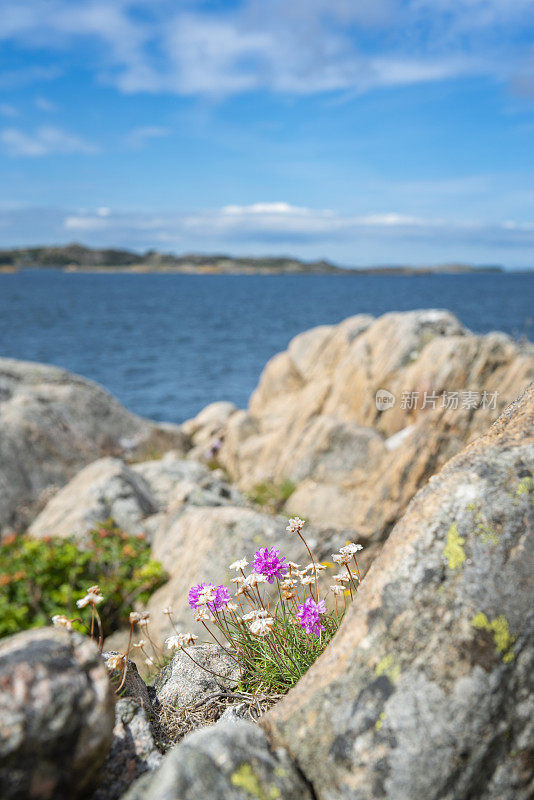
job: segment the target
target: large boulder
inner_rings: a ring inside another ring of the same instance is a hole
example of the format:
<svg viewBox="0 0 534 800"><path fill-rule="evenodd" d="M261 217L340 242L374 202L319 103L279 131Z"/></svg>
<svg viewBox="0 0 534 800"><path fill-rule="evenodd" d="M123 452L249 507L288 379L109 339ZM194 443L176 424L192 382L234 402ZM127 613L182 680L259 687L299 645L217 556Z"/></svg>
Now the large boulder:
<svg viewBox="0 0 534 800"><path fill-rule="evenodd" d="M108 457L94 462L83 469L51 499L29 528L29 534L34 537L41 538L53 536L83 538L84 534L100 523L112 518L121 529L130 534L135 534L143 531L143 520L158 510L157 502L148 485L141 475L131 469L119 459Z"/></svg>
<svg viewBox="0 0 534 800"><path fill-rule="evenodd" d="M313 795L305 780L283 750L270 745L263 731L252 723L239 720L222 720L214 725L188 735L166 755L162 765L155 773L140 778L124 796L124 800L219 800L311 800Z"/></svg>
<svg viewBox="0 0 534 800"><path fill-rule="evenodd" d="M0 642L0 795L3 800L46 800L87 798L98 782L100 770L110 747L114 722L114 699L106 668L95 646L88 638L61 630L44 628L14 635Z"/></svg>
<svg viewBox="0 0 534 800"><path fill-rule="evenodd" d="M387 314L377 319L359 314L335 326L322 326L295 337L286 351L275 356L265 368L247 410L234 413L226 422L219 459L242 489L247 491L260 483L280 484L287 478L298 484L285 509L290 514L298 513L320 527L332 526L357 530L364 541L383 541L415 493L441 466L490 425L506 405L519 395L534 377L534 345L521 344L498 332L479 337L466 329L448 311L430 310Z"/></svg>
<svg viewBox="0 0 534 800"><path fill-rule="evenodd" d="M317 800L373 800L380 797L402 800L529 800L534 792L534 390L532 386L521 399L509 407L491 429L452 460L416 496L372 566L335 639L295 688L263 719L270 738L285 747L311 783Z"/></svg>
<svg viewBox="0 0 534 800"><path fill-rule="evenodd" d="M140 457L161 453L173 447L185 452L189 446L188 438L178 426L156 424L130 413L113 397L96 384L59 368L0 357L0 529L20 530L31 520L50 487L61 487L83 467L104 455Z"/></svg>

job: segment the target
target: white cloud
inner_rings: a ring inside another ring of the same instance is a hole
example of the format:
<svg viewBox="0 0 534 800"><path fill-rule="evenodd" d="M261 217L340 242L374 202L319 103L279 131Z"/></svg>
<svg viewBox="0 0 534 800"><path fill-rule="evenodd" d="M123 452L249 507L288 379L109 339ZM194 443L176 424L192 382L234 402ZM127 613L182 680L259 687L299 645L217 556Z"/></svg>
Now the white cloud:
<svg viewBox="0 0 534 800"><path fill-rule="evenodd" d="M0 144L7 154L12 156L41 157L53 154L69 154L73 153L86 154L92 154L98 152L98 148L92 143L78 136L66 132L59 128L50 126L43 126L38 128L31 134L12 127L3 129L0 133Z"/></svg>
<svg viewBox="0 0 534 800"><path fill-rule="evenodd" d="M179 241L185 237L199 242L205 250L205 242L244 241L263 243L287 242L296 244L304 242L358 241L377 238L401 241L435 241L437 248L440 242L463 244L487 243L499 246L530 247L534 246L534 223L522 223L508 220L500 223L419 217L393 212L387 212L362 215L344 215L329 209L313 209L281 202L260 202L248 205L235 205L189 214L167 214L155 216L138 213L113 213L107 209L104 216L100 209L93 213L84 212L67 216L63 221L63 228L68 231L87 232L105 232L121 241L125 235L131 235L137 242L142 231L144 237L152 237L151 241L161 243Z"/></svg>
<svg viewBox="0 0 534 800"><path fill-rule="evenodd" d="M521 74L525 80L533 73L526 30L533 27L534 0L323 0L242 0L223 11L210 9L200 3L176 3L169 0L81 0L75 4L68 0L4 0L0 31L0 38L45 51L87 45L89 62L99 77L126 92L171 92L186 95L227 95L259 89L298 95L329 91L363 91L378 87L399 86L469 75L482 75L506 79Z"/></svg>

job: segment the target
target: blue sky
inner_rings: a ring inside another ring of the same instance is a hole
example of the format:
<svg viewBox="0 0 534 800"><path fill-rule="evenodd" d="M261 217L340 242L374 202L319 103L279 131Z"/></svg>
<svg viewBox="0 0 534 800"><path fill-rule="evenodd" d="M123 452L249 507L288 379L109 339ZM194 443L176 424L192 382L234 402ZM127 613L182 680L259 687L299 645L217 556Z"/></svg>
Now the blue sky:
<svg viewBox="0 0 534 800"><path fill-rule="evenodd" d="M307 258L327 257L341 264L436 263L452 260L534 267L534 0L291 0L105 0L0 0L0 246L79 241L92 245L243 254L291 254Z"/></svg>

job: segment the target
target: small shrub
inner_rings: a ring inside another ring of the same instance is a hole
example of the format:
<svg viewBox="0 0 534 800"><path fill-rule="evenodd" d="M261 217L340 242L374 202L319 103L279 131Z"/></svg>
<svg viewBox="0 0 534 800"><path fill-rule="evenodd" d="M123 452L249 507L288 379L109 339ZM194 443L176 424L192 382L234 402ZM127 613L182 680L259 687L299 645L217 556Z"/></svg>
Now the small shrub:
<svg viewBox="0 0 534 800"><path fill-rule="evenodd" d="M99 584L105 598L100 609L101 615L105 621L106 635L117 629L121 623L127 622L133 601L146 602L152 592L164 582L166 577L161 565L150 558L150 549L143 536L127 535L110 520L88 533L81 544L71 539L49 538L36 540L26 536L9 537L1 544L0 575L0 637L26 629L49 624L52 616L58 614L79 617L76 602L86 594L87 585ZM84 626L74 623L81 630L85 630Z"/></svg>

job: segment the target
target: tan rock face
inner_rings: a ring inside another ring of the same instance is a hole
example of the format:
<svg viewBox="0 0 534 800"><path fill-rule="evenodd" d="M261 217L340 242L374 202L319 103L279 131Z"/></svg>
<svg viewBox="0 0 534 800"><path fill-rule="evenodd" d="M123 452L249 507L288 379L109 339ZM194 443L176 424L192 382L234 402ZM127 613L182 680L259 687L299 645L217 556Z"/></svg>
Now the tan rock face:
<svg viewBox="0 0 534 800"><path fill-rule="evenodd" d="M414 499L373 564L336 638L306 675L264 720L271 741L286 748L311 784L318 800L372 800L382 797L398 800L528 800L534 792L534 555L534 390L532 386L524 397L507 409L495 425L446 465Z"/></svg>
<svg viewBox="0 0 534 800"><path fill-rule="evenodd" d="M534 346L518 344L502 334L473 335L449 312L432 310L389 314L377 319L358 315L336 326L323 326L296 336L285 353L278 354L267 364L247 411L234 413L227 421L220 459L245 491L264 481L279 483L288 478L298 485L286 506L287 513L298 513L317 525L357 530L363 540L383 541L416 491L448 460L495 421L500 411L534 379ZM385 389L396 397L392 408L377 409L376 392ZM471 408L467 392L476 392L478 408ZM405 400L416 392L416 409ZM488 395L482 408L482 392Z"/></svg>

